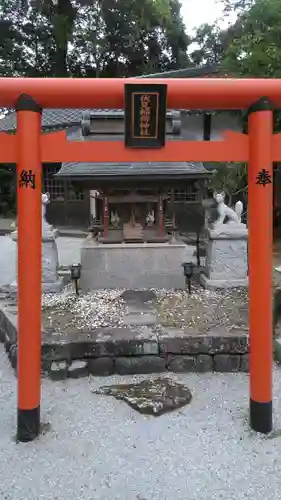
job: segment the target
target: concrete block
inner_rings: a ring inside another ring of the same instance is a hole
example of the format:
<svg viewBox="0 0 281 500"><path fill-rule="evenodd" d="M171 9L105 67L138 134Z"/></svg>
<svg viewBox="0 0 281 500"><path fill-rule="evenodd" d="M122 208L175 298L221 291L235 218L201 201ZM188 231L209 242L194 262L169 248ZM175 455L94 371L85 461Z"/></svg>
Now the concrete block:
<svg viewBox="0 0 281 500"><path fill-rule="evenodd" d="M128 289L157 288L172 288L185 289L185 281L181 264L185 261L185 245L181 243L174 244L166 243L115 244L102 244L98 245L88 241L81 246L81 262L82 266L81 281L81 290L85 292L90 290L99 289L107 289L124 288Z"/></svg>

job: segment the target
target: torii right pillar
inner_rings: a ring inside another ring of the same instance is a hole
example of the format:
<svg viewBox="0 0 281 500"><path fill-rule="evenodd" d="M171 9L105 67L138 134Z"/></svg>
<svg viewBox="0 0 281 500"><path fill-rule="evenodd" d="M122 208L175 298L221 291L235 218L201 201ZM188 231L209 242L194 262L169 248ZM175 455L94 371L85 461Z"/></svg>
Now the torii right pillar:
<svg viewBox="0 0 281 500"><path fill-rule="evenodd" d="M273 361L272 322L272 251L273 229L273 175L272 152L273 116L273 106L266 97L251 106L249 110L248 126L249 140L248 194L249 260L249 315L250 337L250 425L253 430L266 434L272 431L272 369Z"/></svg>

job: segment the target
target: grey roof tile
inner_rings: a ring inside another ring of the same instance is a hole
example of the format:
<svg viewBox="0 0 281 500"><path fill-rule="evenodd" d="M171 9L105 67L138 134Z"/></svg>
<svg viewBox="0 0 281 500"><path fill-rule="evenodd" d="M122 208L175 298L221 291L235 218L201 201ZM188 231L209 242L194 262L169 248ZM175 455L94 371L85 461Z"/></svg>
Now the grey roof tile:
<svg viewBox="0 0 281 500"><path fill-rule="evenodd" d="M55 108L55 109L49 108L51 109L44 109L42 115L42 128L65 127L77 124L78 126L81 122L82 116L82 112L88 110L76 109L78 108L68 109ZM0 120L0 131L13 131L16 127L16 113L12 112Z"/></svg>
<svg viewBox="0 0 281 500"><path fill-rule="evenodd" d="M178 163L166 162L136 163L106 163L98 164L89 162L69 163L63 163L61 169L56 175L57 178L70 177L102 177L104 178L113 176L145 176L149 175L156 176L163 176L167 177L172 171L172 175L208 175L208 172L202 163L190 163L186 162ZM81 129L77 128L76 130L72 130L68 135L69 140L81 141L85 140L86 142L93 141L109 141L109 135L96 135L85 138L82 136ZM120 135L110 136L110 141L117 141L124 140L124 136ZM174 137L167 137L167 141L176 139ZM178 136L176 140L182 140Z"/></svg>
<svg viewBox="0 0 281 500"><path fill-rule="evenodd" d="M164 162L160 163L156 162L150 163L104 163L100 164L83 162L79 163L64 163L61 169L56 175L57 178L82 177L97 177L101 178L129 176L130 177L153 176L166 177L171 174L177 176L208 175L208 171L204 167L202 163L192 163L184 162L180 163Z"/></svg>
<svg viewBox="0 0 281 500"><path fill-rule="evenodd" d="M135 77L139 79L152 78L192 78L205 76L217 74L220 70L220 66L217 64L210 65L184 68L176 70L172 70L161 73L157 73L145 75Z"/></svg>
<svg viewBox="0 0 281 500"><path fill-rule="evenodd" d="M85 112L89 112L96 118L110 117L111 118L124 118L124 111L116 109L115 110L105 109L85 109L75 108L71 109L55 108L51 108L49 109L44 109L42 115L42 129L63 128L68 128L77 125L81 125L82 115ZM16 112L11 112L0 120L0 131L12 131L16 129ZM167 115L172 114L168 110Z"/></svg>
<svg viewBox="0 0 281 500"><path fill-rule="evenodd" d="M166 177L172 173L172 175L186 176L199 175L208 175L208 171L202 163L195 163L185 162L179 163L165 162L137 163L139 162L129 163L106 163L98 164L90 162L71 162L69 163L63 163L61 169L55 176L59 178L80 177L98 177L106 178L110 177L135 176L145 176L149 175L153 176ZM85 138L82 136L81 129L78 128L69 132L68 136L68 140L81 141L109 141L109 135L96 135ZM120 135L110 136L110 141L117 141L124 140L124 136ZM167 137L167 141L172 140L181 140L181 137Z"/></svg>

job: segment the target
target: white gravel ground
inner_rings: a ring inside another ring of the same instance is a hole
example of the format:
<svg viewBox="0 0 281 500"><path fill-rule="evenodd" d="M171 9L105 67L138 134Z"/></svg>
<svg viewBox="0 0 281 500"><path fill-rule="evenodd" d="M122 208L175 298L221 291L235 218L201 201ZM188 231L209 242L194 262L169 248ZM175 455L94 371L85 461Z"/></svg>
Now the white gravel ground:
<svg viewBox="0 0 281 500"><path fill-rule="evenodd" d="M16 444L14 440L16 407L16 380L9 366L3 350L0 345L0 496L1 500L203 500L281 499L281 433L272 438L255 435L249 431L247 424L248 392L248 378L246 374L226 375L188 375L175 377L190 387L194 396L190 405L179 411L156 418L138 414L124 403L109 397L93 395L91 389L104 384L133 379L129 377L94 378L59 382L43 381L42 410L43 421L51 422L51 430L35 442L27 444ZM275 399L275 430L281 429L281 400ZM275 395L281 394L281 370L275 370Z"/></svg>

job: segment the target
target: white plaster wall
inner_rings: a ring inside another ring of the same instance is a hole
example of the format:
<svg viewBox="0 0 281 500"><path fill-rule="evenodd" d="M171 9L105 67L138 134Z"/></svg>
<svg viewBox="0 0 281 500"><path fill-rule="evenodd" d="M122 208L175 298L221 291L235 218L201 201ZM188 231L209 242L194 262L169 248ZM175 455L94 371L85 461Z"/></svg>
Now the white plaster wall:
<svg viewBox="0 0 281 500"><path fill-rule="evenodd" d="M211 135L211 140L218 140L222 139L223 132L229 130L238 132L242 132L241 125L239 122L239 117L228 114L221 114L212 116Z"/></svg>
<svg viewBox="0 0 281 500"><path fill-rule="evenodd" d="M194 116L182 114L182 137L183 137L187 140L197 140L199 141L203 140L203 115L192 115Z"/></svg>
<svg viewBox="0 0 281 500"><path fill-rule="evenodd" d="M242 131L241 126L239 122L239 118L228 113L224 113L226 114L212 115L211 132L211 140L218 140L222 139L224 131L228 130L237 131L237 132ZM203 114L199 115L189 115L182 113L182 137L188 140L194 140L203 141L203 126L204 118Z"/></svg>

